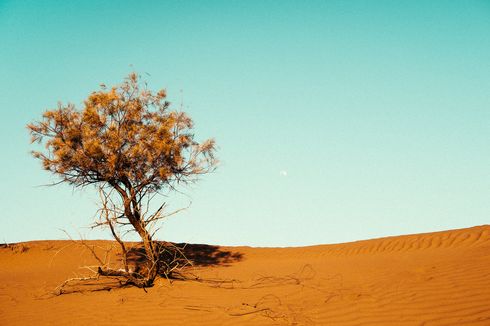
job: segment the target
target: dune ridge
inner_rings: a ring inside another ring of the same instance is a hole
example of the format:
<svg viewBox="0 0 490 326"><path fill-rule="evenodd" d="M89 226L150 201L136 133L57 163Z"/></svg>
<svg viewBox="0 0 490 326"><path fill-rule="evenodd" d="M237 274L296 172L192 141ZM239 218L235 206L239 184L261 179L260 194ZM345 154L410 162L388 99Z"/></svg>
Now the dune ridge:
<svg viewBox="0 0 490 326"><path fill-rule="evenodd" d="M210 257L194 256L202 261L188 272L197 277L197 281L175 282L159 279L155 287L145 290L131 288L53 296L48 294L62 281L76 274L83 275L82 266L97 264L82 244L68 241L35 241L0 247L0 325L114 325L353 325L490 325L490 225L469 228L429 233L390 237L339 244L286 248L269 248L194 246ZM102 249L114 245L111 241L89 241ZM118 257L114 254L112 258L115 263Z"/></svg>
<svg viewBox="0 0 490 326"><path fill-rule="evenodd" d="M476 227L461 229L409 235L386 237L377 239L365 240L336 245L329 245L333 247L329 249L327 244L324 251L346 255L364 253L374 253L398 251L406 251L422 249L432 249L452 247L453 245L464 246L470 246L484 243L490 240L490 226L476 226Z"/></svg>

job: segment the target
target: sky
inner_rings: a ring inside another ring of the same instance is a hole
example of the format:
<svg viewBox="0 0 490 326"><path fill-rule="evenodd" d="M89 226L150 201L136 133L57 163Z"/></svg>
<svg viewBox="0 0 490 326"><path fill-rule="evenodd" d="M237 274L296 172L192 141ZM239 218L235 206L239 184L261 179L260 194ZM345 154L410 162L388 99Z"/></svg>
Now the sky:
<svg viewBox="0 0 490 326"><path fill-rule="evenodd" d="M63 229L75 238L110 239L109 231L90 230L97 208L96 189L75 190L66 185L51 187L41 186L56 181L29 153L33 149L25 125L40 118L44 111L56 107L58 101L80 105L102 82L109 86L120 83L132 70L141 74L154 91L165 87L174 109L183 109L194 119L196 139L216 138L220 167L193 186L180 189L184 193L157 199L177 208L193 202L187 210L166 220L158 237L169 241L231 245L268 246L297 246L344 242L394 235L427 232L489 224L490 213L490 1L117 1L12 1L0 0L0 70L1 150L0 171L0 243L45 239L67 239Z"/></svg>

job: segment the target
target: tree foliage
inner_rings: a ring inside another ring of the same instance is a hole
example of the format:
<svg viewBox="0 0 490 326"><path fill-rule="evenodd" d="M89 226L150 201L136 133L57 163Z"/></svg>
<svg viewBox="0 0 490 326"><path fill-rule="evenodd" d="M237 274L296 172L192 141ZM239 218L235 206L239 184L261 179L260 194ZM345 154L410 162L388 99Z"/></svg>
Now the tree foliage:
<svg viewBox="0 0 490 326"><path fill-rule="evenodd" d="M148 260L153 269L152 275L145 275L145 285L151 284L160 266L156 245L149 230L149 225L161 217L161 209L151 214L143 210L143 200L165 188L174 189L178 184L193 182L200 176L214 170L217 164L215 156L215 142L211 138L200 143L195 140L193 132L193 122L187 114L170 110L170 104L166 99L166 91L151 92L136 73L132 73L121 84L109 89L102 85L100 90L89 95L80 111L72 104L63 105L59 103L57 109L49 110L43 113L42 120L27 125L33 142L44 143L45 151L32 151L33 156L41 160L45 169L60 177L60 181L78 187L97 184L103 190L108 188L115 191L121 199L121 209L112 209L112 218L105 218L102 224L109 225L112 231L119 224L129 223L144 242ZM113 232L117 240L118 234Z"/></svg>

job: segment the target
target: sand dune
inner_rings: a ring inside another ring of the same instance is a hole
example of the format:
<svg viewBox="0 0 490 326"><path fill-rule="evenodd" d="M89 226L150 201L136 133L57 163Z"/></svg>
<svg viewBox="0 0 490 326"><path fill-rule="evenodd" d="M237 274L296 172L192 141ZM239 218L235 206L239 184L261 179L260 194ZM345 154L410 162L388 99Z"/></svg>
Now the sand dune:
<svg viewBox="0 0 490 326"><path fill-rule="evenodd" d="M189 254L197 262L190 272L198 277L199 281L176 281L171 284L166 280L160 279L153 288L146 290L131 288L53 296L48 294L65 279L86 273L79 267L96 264L89 251L81 244L68 241L37 241L4 246L0 250L0 325L421 325L490 325L490 225L442 232L392 237L342 244L292 248L270 248L190 246ZM91 245L107 248L115 245L108 241L90 241Z"/></svg>

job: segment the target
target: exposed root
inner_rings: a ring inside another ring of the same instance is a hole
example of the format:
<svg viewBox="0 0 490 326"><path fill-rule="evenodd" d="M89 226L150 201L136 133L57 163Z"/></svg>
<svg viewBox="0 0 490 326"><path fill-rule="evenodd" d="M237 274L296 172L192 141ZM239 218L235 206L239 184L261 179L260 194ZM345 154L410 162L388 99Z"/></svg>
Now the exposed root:
<svg viewBox="0 0 490 326"><path fill-rule="evenodd" d="M145 250L141 245L134 245L129 249L122 253L121 262L124 268L113 268L109 266L110 251L114 248L104 248L95 246L88 243L84 240L81 240L82 245L86 248L100 265L98 266L85 266L84 268L90 271L90 275L86 276L74 277L66 280L55 288L54 293L56 295L93 291L109 290L122 287L133 286L144 289L152 286L154 281L148 277L148 266L149 264ZM156 243L159 257L159 276L165 278L171 282L175 280L196 280L199 278L184 272L185 268L192 265L192 262L186 258L181 248L169 243ZM98 253L101 249L105 257L101 257ZM106 284L109 280L110 284Z"/></svg>

